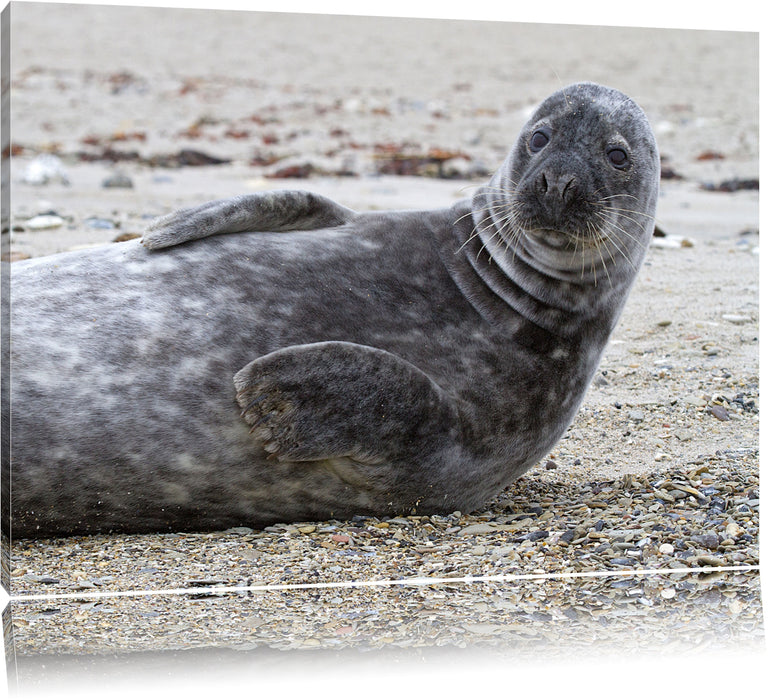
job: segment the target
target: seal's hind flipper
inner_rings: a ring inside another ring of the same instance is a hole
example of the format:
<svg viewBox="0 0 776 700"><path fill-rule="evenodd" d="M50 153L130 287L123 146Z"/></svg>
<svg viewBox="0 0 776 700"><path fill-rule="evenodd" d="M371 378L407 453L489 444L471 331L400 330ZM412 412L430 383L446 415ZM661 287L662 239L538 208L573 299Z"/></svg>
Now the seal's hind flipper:
<svg viewBox="0 0 776 700"><path fill-rule="evenodd" d="M279 190L238 196L221 200L215 200L199 206L180 210L159 218L152 222L142 238L143 245L150 249L159 249L218 234L254 231L278 231L309 230L339 226L348 222L355 216L355 212L323 196L305 191Z"/></svg>
<svg viewBox="0 0 776 700"><path fill-rule="evenodd" d="M317 461L348 458L362 464L422 464L424 459L439 449L441 441L446 444L459 432L458 415L452 399L424 372L394 354L376 348L344 342L329 341L288 347L261 357L247 365L235 375L234 381L243 416L270 456L286 461Z"/></svg>

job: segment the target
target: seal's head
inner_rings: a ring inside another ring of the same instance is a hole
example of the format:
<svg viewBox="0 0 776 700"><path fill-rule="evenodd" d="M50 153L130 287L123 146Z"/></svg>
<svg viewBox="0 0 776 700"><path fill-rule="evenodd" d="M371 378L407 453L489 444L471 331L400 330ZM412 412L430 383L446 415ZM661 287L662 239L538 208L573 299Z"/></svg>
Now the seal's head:
<svg viewBox="0 0 776 700"><path fill-rule="evenodd" d="M592 83L580 83L562 89L545 99L525 125L505 163L478 194L475 203L481 239L493 257L498 248L522 259L543 272L580 281L599 279L605 275L611 280L618 268L631 267L630 277L642 260L653 230L659 179L659 156L653 133L641 108L622 92ZM624 257L626 265L618 264Z"/></svg>

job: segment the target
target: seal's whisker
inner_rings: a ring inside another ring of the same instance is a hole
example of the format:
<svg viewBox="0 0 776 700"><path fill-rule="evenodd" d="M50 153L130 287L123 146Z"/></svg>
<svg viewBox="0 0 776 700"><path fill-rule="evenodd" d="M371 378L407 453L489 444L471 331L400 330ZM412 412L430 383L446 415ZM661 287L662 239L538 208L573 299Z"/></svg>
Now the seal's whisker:
<svg viewBox="0 0 776 700"><path fill-rule="evenodd" d="M626 193L617 193L601 197L596 201L592 202L597 203L610 202L610 201L625 197L637 200L639 199L633 195ZM601 191L605 188L601 188L594 193L596 196L600 190Z"/></svg>
<svg viewBox="0 0 776 700"><path fill-rule="evenodd" d="M620 219L631 220L630 217L618 214L614 212L602 210L602 211L597 212L597 217L608 225L614 227L621 227L622 225ZM639 237L632 233L628 232L634 242L643 245ZM646 234L646 229L642 228L642 232ZM637 224L639 223L634 221L633 223Z"/></svg>
<svg viewBox="0 0 776 700"><path fill-rule="evenodd" d="M472 212L468 211L456 219L453 223L453 226L457 225L460 222L464 219L470 216L471 216Z"/></svg>
<svg viewBox="0 0 776 700"><path fill-rule="evenodd" d="M587 223L590 239L590 244L586 245L587 241L583 239L583 247L592 248L590 263L590 270L593 275L593 286L597 286L597 269L595 263L595 251L598 247L598 244L596 231L592 221L588 221Z"/></svg>
<svg viewBox="0 0 776 700"><path fill-rule="evenodd" d="M584 238L580 238L581 262L580 277L580 281L584 281L585 257L585 253L586 247Z"/></svg>
<svg viewBox="0 0 776 700"><path fill-rule="evenodd" d="M487 203L482 207L470 210L454 221L454 225L468 216L485 213L495 210L506 209L515 205L510 201L505 199L491 203Z"/></svg>
<svg viewBox="0 0 776 700"><path fill-rule="evenodd" d="M628 252L621 247L622 242L616 234L616 230L612 230L607 238L612 244L619 253L631 267L635 271L636 267L628 254Z"/></svg>
<svg viewBox="0 0 776 700"><path fill-rule="evenodd" d="M638 199L636 196L630 193L622 192L615 192L603 198L604 200L613 199L621 197L628 197L634 199ZM601 191L605 191L605 187L601 187L596 189L594 193L596 194Z"/></svg>
<svg viewBox="0 0 776 700"><path fill-rule="evenodd" d="M456 249L455 253L456 255L460 254L463 249L472 241L477 237L478 231L476 227L475 227L472 232L470 236Z"/></svg>
<svg viewBox="0 0 776 700"><path fill-rule="evenodd" d="M490 219L490 223L483 227L480 222L475 225L470 236L466 239L456 251L456 254L460 253L466 245L479 236L480 237L491 228L495 228L494 236L498 234L498 226L500 222L491 216ZM477 255L477 259L485 246L485 242Z"/></svg>
<svg viewBox="0 0 776 700"><path fill-rule="evenodd" d="M647 245L636 236L622 227L618 220L618 217L604 210L600 211L598 215L605 224L607 228L618 230L628 237L637 245L643 249L647 249Z"/></svg>
<svg viewBox="0 0 776 700"><path fill-rule="evenodd" d="M623 99L611 109L607 116L610 118L621 108L626 105L627 105L633 102L627 97L623 97Z"/></svg>
<svg viewBox="0 0 776 700"><path fill-rule="evenodd" d="M465 240L455 252L456 255L460 253L466 245L476 238L482 230L486 230L496 223L494 221L483 229L482 228L479 223L475 223L475 225L470 236ZM483 208L467 212L453 222L454 226L467 217L478 213L489 212L489 207L485 206Z"/></svg>
<svg viewBox="0 0 776 700"><path fill-rule="evenodd" d="M480 186L480 190L484 193L501 194L505 194L513 196L515 193L515 188L517 187L517 183L511 182L507 184L510 184L514 186L511 188L487 184Z"/></svg>
<svg viewBox="0 0 776 700"><path fill-rule="evenodd" d="M608 221L608 226L612 229L619 232L627 237L640 248L645 251L648 247L648 244L640 240L629 231L617 222Z"/></svg>
<svg viewBox="0 0 776 700"><path fill-rule="evenodd" d="M572 105L566 92L565 86L560 89L567 107L571 108ZM555 70L553 68L553 71L555 74L559 82L561 82L560 78Z"/></svg>
<svg viewBox="0 0 776 700"><path fill-rule="evenodd" d="M503 238L501 235L502 231L500 225L504 222L509 220L510 212L507 212L498 219L491 219L491 223L484 229L479 230L478 233L481 233L492 227L494 228L493 234L483 241L483 244L477 254L476 258L477 260L482 252L493 239L497 237L503 242Z"/></svg>
<svg viewBox="0 0 776 700"><path fill-rule="evenodd" d="M637 211L620 208L606 207L606 211L612 214L619 215L640 227L643 232L646 232L647 223L641 222L630 214L642 215ZM654 217L645 217L650 219L654 222Z"/></svg>
<svg viewBox="0 0 776 700"><path fill-rule="evenodd" d="M512 263L514 264L517 254L518 247L523 231L517 218L519 214L519 207L515 207L512 211L509 212L508 225L506 228L506 233L507 237L505 240L506 247L512 249Z"/></svg>
<svg viewBox="0 0 776 700"><path fill-rule="evenodd" d="M639 210L615 206L608 202L604 204L603 200L598 200L600 201L590 202L595 206L597 206L604 210L615 213L634 214L632 215L643 217L649 220L654 221L656 217ZM643 228L641 229L645 231L643 224L634 218L632 221Z"/></svg>
<svg viewBox="0 0 776 700"><path fill-rule="evenodd" d="M631 197L636 198L631 195L623 193L612 195L589 201L591 205L599 207L608 211L626 214L634 214L632 215L643 217L652 221L656 219L656 215L651 215L641 210L628 208L614 205L611 201L619 197ZM630 219L642 228L642 230L646 230L645 225L634 218Z"/></svg>
<svg viewBox="0 0 776 700"><path fill-rule="evenodd" d="M580 236L571 236L571 241L574 245L574 249L572 255L574 260L576 260L578 253L582 247L582 262L580 276L580 280L583 280L584 276L584 238Z"/></svg>
<svg viewBox="0 0 776 700"><path fill-rule="evenodd" d="M487 183L470 183L459 188L458 192L464 192L475 188L478 189L485 188L489 186ZM491 172L491 177L496 173Z"/></svg>
<svg viewBox="0 0 776 700"><path fill-rule="evenodd" d="M613 213L620 213L632 215L631 220L641 225L643 230L644 226L636 217L642 217L649 220L654 221L656 217L645 214L641 211L619 207L614 207L608 204L605 209Z"/></svg>
<svg viewBox="0 0 776 700"><path fill-rule="evenodd" d="M625 231L614 222L608 220L602 212L598 212L596 216L604 224L600 227L595 226L593 221L589 221L587 225L589 242L583 238L581 242L583 248L589 247L597 249L599 254L602 258L602 263L606 263L603 257L603 249L605 249L610 260L617 262L607 243L611 243L620 256L624 258L632 268L635 268L627 250L623 248L622 243L617 234L621 232L627 234L629 233Z"/></svg>
<svg viewBox="0 0 776 700"><path fill-rule="evenodd" d="M509 211L507 207L499 207L481 211L487 211L487 216L475 224L475 233L478 231L485 231L495 225L498 225L503 218L502 214ZM488 224L483 226L483 222L490 220ZM493 217L494 213L499 217Z"/></svg>
<svg viewBox="0 0 776 700"><path fill-rule="evenodd" d="M606 237L600 234L600 232L596 231L599 252L601 259L601 263L603 267L610 286L613 287L613 282L609 274L605 259L601 248L605 249L610 260L615 261L608 246Z"/></svg>
<svg viewBox="0 0 776 700"><path fill-rule="evenodd" d="M478 230L476 226L475 226L471 234L461 245L455 252L456 255L460 253L465 247L469 243L476 238L478 234Z"/></svg>
<svg viewBox="0 0 776 700"><path fill-rule="evenodd" d="M507 212L507 216L502 217L499 219L495 219L490 215L490 223L485 226L480 225L482 222L476 224L471 234L461 245L456 251L456 254L460 253L466 245L482 234L486 232L491 228L495 227L496 231L494 235L498 234L498 228L501 222L505 221L510 212Z"/></svg>
<svg viewBox="0 0 776 700"><path fill-rule="evenodd" d="M613 237L610 237L609 240L622 257L634 271L636 271L636 267L627 252L622 249L620 245L622 242Z"/></svg>
<svg viewBox="0 0 776 700"><path fill-rule="evenodd" d="M517 218L520 212L520 206L510 206L503 210L503 216L496 220L500 233L502 233L501 239L508 249L508 238L513 237L516 232L519 234L522 230L517 221Z"/></svg>
<svg viewBox="0 0 776 700"><path fill-rule="evenodd" d="M508 220L513 216L519 213L520 207L512 204L508 204L497 207L494 207L491 211L495 214L499 215L501 217L497 220L500 222ZM506 216L501 216L503 214Z"/></svg>

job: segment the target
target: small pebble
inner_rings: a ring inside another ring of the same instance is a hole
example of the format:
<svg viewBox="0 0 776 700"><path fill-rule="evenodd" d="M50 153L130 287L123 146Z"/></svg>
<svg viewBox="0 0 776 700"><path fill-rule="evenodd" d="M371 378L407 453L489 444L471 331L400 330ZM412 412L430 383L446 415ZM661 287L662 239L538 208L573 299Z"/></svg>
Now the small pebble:
<svg viewBox="0 0 776 700"><path fill-rule="evenodd" d="M729 522L726 526L725 531L727 536L736 539L740 537L747 532L735 522Z"/></svg>
<svg viewBox="0 0 776 700"><path fill-rule="evenodd" d="M41 154L36 157L27 166L22 177L22 181L27 184L38 185L45 185L55 181L65 185L69 184L68 176L60 158L52 154Z"/></svg>
<svg viewBox="0 0 776 700"><path fill-rule="evenodd" d="M55 215L39 215L25 221L25 227L31 230L43 230L61 227L66 222L62 217Z"/></svg>
<svg viewBox="0 0 776 700"><path fill-rule="evenodd" d="M706 534L699 534L692 537L691 541L704 548L714 550L719 546L719 537L714 533L708 533Z"/></svg>
<svg viewBox="0 0 776 700"><path fill-rule="evenodd" d="M733 314L723 314L722 316L723 320L725 320L735 325L742 325L746 323L751 322L752 319L746 316Z"/></svg>
<svg viewBox="0 0 776 700"><path fill-rule="evenodd" d="M458 533L459 535L480 534L487 534L495 532L497 528L496 528L495 524L483 523L481 524L475 524L462 528Z"/></svg>
<svg viewBox="0 0 776 700"><path fill-rule="evenodd" d="M133 182L128 176L122 173L115 173L102 180L102 188L123 188L130 189L134 187Z"/></svg>
<svg viewBox="0 0 776 700"><path fill-rule="evenodd" d="M679 440L683 442L691 440L694 436L693 432L687 429L681 428L674 431L674 436Z"/></svg>
<svg viewBox="0 0 776 700"><path fill-rule="evenodd" d="M697 561L698 565L703 566L721 567L725 565L725 561L719 558L707 555L703 555L698 557Z"/></svg>
<svg viewBox="0 0 776 700"><path fill-rule="evenodd" d="M255 531L251 528L247 527L241 527L237 526L239 527L234 527L224 531L229 534L246 535L251 534Z"/></svg>
<svg viewBox="0 0 776 700"><path fill-rule="evenodd" d="M730 421L730 416L728 411L725 407L718 405L714 405L707 409L708 413L716 418L721 421Z"/></svg>
<svg viewBox="0 0 776 700"><path fill-rule="evenodd" d="M136 239L142 237L142 234L127 232L117 235L113 240L113 242L123 242Z"/></svg>
<svg viewBox="0 0 776 700"><path fill-rule="evenodd" d="M116 228L115 223L109 220L93 217L84 220L84 223L87 227L97 229L112 229Z"/></svg>

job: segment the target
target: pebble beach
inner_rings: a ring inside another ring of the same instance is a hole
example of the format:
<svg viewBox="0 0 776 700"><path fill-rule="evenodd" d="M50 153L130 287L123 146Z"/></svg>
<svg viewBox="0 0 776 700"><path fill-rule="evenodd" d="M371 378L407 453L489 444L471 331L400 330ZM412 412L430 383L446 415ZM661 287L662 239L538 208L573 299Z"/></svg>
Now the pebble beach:
<svg viewBox="0 0 776 700"><path fill-rule="evenodd" d="M311 189L358 210L441 207L468 196L500 163L532 108L562 84L591 79L624 90L645 109L657 136L663 167L656 233L642 271L577 418L549 456L478 512L281 524L258 531L239 527L225 532L103 536L12 541L9 572L12 601L3 615L10 682L31 693L106 672L128 683L141 668L157 679L169 672L227 668L233 673L286 673L301 663L320 669L406 662L430 667L501 660L510 664L561 663L581 655L699 659L711 652L760 653L765 646L760 574L758 36L750 33L113 7L17 3L11 13L11 228L2 250L4 264L33 257L139 237L154 217L211 199L273 188Z"/></svg>

